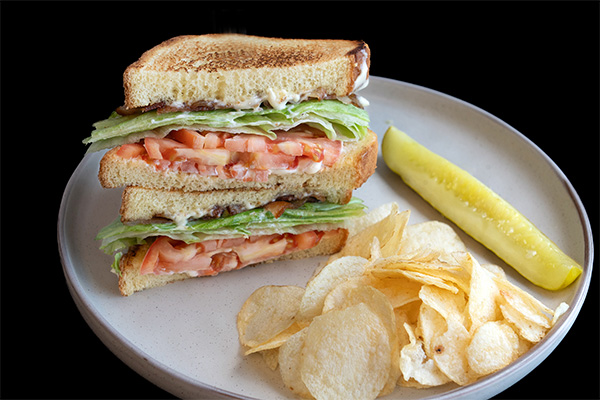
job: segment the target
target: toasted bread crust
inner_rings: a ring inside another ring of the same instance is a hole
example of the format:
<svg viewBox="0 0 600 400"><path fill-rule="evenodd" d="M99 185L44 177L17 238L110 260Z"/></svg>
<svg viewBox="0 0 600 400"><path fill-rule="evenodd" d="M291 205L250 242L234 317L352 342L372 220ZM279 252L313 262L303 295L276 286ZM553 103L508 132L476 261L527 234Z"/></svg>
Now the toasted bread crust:
<svg viewBox="0 0 600 400"><path fill-rule="evenodd" d="M239 180L203 176L193 173L156 170L154 167L141 160L125 160L117 156L118 147L107 152L100 162L99 179L102 186L106 188L111 188L127 186L137 186L154 189L193 191L208 191L228 189L275 189L281 193L290 192L295 193L301 188L308 194L325 198L328 202L343 204L347 203L351 198L353 190L361 186L374 172L376 167L378 146L376 133L369 131L368 137L360 141L345 143L346 153L331 167L326 167L314 174L303 173L283 175L270 175L267 182L246 182Z"/></svg>
<svg viewBox="0 0 600 400"><path fill-rule="evenodd" d="M120 262L121 275L118 284L121 295L128 296L138 291L150 288L162 286L174 282L187 279L192 277L185 273L177 273L170 275L140 275L139 273L144 257L150 246L147 244L130 247L128 252L122 258ZM324 255L329 255L337 252L341 250L345 243L348 235L348 231L344 229L340 229L338 234L324 239L316 246L310 249L302 250L285 255L281 257L253 265L278 261L297 259L301 259Z"/></svg>
<svg viewBox="0 0 600 400"><path fill-rule="evenodd" d="M147 51L124 71L125 108L132 109L158 103L178 103L191 104L199 101L214 102L236 108L257 106L268 96L280 98L291 95L304 95L321 98L325 96L342 97L354 93L356 81L364 67L368 68L370 63L370 49L363 41L335 40L312 40L268 38L235 34L211 34L198 36L179 36L168 40Z"/></svg>

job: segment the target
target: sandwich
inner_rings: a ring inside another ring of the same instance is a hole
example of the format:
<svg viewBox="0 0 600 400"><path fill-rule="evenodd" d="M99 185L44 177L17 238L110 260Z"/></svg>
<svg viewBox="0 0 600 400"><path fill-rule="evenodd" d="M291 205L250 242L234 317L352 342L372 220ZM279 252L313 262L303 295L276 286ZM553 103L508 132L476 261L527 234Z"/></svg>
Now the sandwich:
<svg viewBox="0 0 600 400"><path fill-rule="evenodd" d="M355 93L368 84L370 53L368 46L362 41L277 39L233 34L175 37L156 46L127 68L124 74L125 103L105 120L95 123L92 135L84 140L90 151L107 151L101 159L98 177L104 188L124 187L120 216L98 234L104 251L115 255L113 269L119 276L119 287L123 295L190 277L205 276L277 259L301 258L334 253L343 246L353 220L364 214L364 204L351 196L374 172L377 156L377 137L368 127L369 117L364 107L368 102Z"/></svg>

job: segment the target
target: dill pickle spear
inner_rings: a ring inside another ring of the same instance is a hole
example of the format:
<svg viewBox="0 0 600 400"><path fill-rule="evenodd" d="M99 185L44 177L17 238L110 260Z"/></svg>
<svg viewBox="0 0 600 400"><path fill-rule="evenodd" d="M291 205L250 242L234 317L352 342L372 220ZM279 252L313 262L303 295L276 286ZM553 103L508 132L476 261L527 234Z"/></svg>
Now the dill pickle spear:
<svg viewBox="0 0 600 400"><path fill-rule="evenodd" d="M382 144L382 155L389 168L397 174L414 190L435 208L471 236L492 251L532 283L549 290L560 290L572 283L582 272L581 266L563 252L529 220L505 200L467 172L426 148L395 127L390 127L385 133Z"/></svg>

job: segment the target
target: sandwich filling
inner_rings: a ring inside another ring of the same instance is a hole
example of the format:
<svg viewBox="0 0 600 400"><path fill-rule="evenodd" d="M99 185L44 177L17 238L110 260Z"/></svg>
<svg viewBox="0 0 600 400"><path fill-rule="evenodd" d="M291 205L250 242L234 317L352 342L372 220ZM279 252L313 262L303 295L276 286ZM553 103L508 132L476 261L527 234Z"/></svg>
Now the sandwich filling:
<svg viewBox="0 0 600 400"><path fill-rule="evenodd" d="M262 207L219 218L192 220L183 225L172 222L126 225L118 218L99 232L96 239L102 241L101 249L108 254L115 254L114 271L120 275L119 262L123 252L132 246L152 242L151 249L145 257L143 273L174 273L183 268L187 271L205 271L201 274L210 275L219 271L239 268L296 251L316 246L325 236L327 231L350 228L357 217L363 216L365 207L360 199L352 198L348 204L343 205L324 202L307 202L296 208L286 208L282 211L272 207Z"/></svg>
<svg viewBox="0 0 600 400"><path fill-rule="evenodd" d="M276 139L256 135L242 134L235 135L225 132L200 132L189 129L180 129L169 133L166 137L161 139L148 137L137 143L121 145L116 155L126 160L141 160L161 171L178 171L222 178L248 181L267 182L269 174L304 173L315 173L328 166L333 166L342 153L343 142L330 140L319 130L306 126L295 128L291 131L277 132Z"/></svg>
<svg viewBox="0 0 600 400"><path fill-rule="evenodd" d="M264 108L244 110L222 109L203 111L179 111L159 113L155 110L133 115L120 115L115 112L108 119L97 122L93 125L95 129L83 142L90 145L88 152L92 152L131 143L136 143L145 138L164 138L172 131L184 128L202 132L225 132L233 135L240 134L247 134L266 137L275 140L279 131L289 131L301 125L307 126L322 132L327 139L334 141L356 141L367 137L369 120L367 112L359 107L336 100L310 100L296 104L290 104L280 109Z"/></svg>
<svg viewBox="0 0 600 400"><path fill-rule="evenodd" d="M271 260L296 251L311 249L320 243L321 239L331 236L337 235L340 230L331 230L329 231L309 231L297 234L286 233L282 234L260 235L227 239L215 239L197 243L188 243L164 236L158 237L150 246L141 265L140 275L152 274L159 275L178 273L186 273L191 276L211 276L220 273L242 268L249 265Z"/></svg>

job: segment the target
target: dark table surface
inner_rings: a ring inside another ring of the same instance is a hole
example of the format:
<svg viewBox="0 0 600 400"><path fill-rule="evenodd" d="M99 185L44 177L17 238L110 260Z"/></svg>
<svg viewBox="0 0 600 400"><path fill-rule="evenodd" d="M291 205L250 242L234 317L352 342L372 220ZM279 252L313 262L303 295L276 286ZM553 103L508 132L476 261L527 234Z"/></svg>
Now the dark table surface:
<svg viewBox="0 0 600 400"><path fill-rule="evenodd" d="M596 237L598 233L599 3L357 3L155 3L1 3L2 122L1 166L2 180L1 395L5 398L170 398L174 397L138 375L108 350L85 323L68 292L59 257L56 236L56 224L62 191L86 150L80 141L90 133L92 123L105 117L123 102L122 71L146 50L175 35L229 31L268 36L361 39L369 43L372 54L371 74L425 86L467 101L499 117L536 143L568 177L584 203ZM596 271L585 303L571 331L549 357L532 372L497 398L599 398L598 275Z"/></svg>

